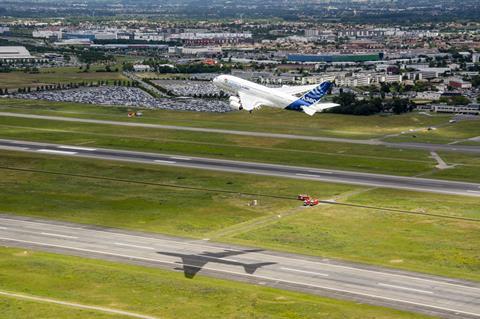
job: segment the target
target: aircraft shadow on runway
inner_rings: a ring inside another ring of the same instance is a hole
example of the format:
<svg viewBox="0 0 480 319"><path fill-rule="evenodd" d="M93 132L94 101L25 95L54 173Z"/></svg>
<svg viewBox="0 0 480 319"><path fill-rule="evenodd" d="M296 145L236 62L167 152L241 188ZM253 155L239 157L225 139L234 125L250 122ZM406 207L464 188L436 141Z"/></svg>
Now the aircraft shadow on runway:
<svg viewBox="0 0 480 319"><path fill-rule="evenodd" d="M276 264L275 262L267 262L248 264L233 260L223 259L228 257L235 256L252 252L259 252L263 250L254 249L252 250L244 250L238 251L228 250L221 252L211 253L213 252L204 252L200 254L186 254L166 252L156 252L159 254L181 258L182 261L177 263L183 266L180 268L175 268L175 270L183 270L185 277L192 279L207 263L213 263L231 265L239 266L243 267L246 273L253 274L260 268L266 266Z"/></svg>

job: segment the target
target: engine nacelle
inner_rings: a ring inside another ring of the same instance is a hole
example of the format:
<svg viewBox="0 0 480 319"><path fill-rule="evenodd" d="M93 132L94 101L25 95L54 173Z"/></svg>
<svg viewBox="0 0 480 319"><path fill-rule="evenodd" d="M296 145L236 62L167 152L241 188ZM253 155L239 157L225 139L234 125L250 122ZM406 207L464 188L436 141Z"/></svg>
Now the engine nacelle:
<svg viewBox="0 0 480 319"><path fill-rule="evenodd" d="M242 105L238 102L233 100L230 100L230 107L235 110L241 110L243 109Z"/></svg>
<svg viewBox="0 0 480 319"><path fill-rule="evenodd" d="M231 102L235 102L239 104L242 102L240 100L239 97L235 96L230 96L229 101Z"/></svg>

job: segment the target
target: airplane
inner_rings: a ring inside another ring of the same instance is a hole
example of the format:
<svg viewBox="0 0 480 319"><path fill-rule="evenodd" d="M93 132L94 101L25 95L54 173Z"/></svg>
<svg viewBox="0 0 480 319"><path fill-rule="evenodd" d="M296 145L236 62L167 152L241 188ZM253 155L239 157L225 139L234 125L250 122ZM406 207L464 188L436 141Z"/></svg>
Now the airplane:
<svg viewBox="0 0 480 319"><path fill-rule="evenodd" d="M261 267L276 264L272 262L267 262L250 264L246 264L241 262L225 259L224 258L251 252L258 252L262 250L253 249L251 250L236 251L228 250L217 253L204 252L204 253L197 255L193 255L165 252L158 252L159 254L181 258L182 260L182 268L175 268L178 270L183 270L185 277L192 279L207 263L212 262L230 265L241 266L244 268L246 273L251 274L255 273L257 269Z"/></svg>
<svg viewBox="0 0 480 319"><path fill-rule="evenodd" d="M334 107L339 106L339 104L333 103L318 103L328 92L333 85L330 81L323 82L319 85L295 86L283 86L279 88L270 88L253 82L229 75L219 75L213 79L213 83L220 89L231 94L229 100L231 108L237 110L246 110L250 112L261 106L267 106L303 112L311 116L318 112ZM305 93L300 97L295 95Z"/></svg>

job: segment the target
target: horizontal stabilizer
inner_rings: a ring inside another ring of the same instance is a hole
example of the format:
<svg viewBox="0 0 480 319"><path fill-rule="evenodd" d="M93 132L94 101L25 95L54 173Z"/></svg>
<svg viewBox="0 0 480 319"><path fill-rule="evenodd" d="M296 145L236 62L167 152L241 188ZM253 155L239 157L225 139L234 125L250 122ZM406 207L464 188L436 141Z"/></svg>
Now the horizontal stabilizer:
<svg viewBox="0 0 480 319"><path fill-rule="evenodd" d="M304 106L303 108L302 106L302 110L307 114L311 116L312 116L318 111L313 107L308 107Z"/></svg>

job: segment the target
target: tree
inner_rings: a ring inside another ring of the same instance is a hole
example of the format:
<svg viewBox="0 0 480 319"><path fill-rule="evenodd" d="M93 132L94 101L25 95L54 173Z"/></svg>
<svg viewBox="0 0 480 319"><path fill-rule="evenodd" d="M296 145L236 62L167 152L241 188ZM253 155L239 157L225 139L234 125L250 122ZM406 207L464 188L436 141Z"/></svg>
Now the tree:
<svg viewBox="0 0 480 319"><path fill-rule="evenodd" d="M405 113L407 112L409 108L408 101L405 99L394 99L392 103L392 111L396 114L400 114Z"/></svg>
<svg viewBox="0 0 480 319"><path fill-rule="evenodd" d="M471 82L473 87L480 87L480 77L479 75L475 75L477 76L472 77Z"/></svg>
<svg viewBox="0 0 480 319"><path fill-rule="evenodd" d="M440 100L441 103L446 103L449 105L467 105L471 102L470 101L467 97L463 96L451 96L449 97L441 97Z"/></svg>

